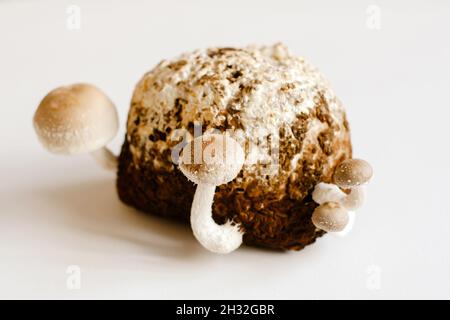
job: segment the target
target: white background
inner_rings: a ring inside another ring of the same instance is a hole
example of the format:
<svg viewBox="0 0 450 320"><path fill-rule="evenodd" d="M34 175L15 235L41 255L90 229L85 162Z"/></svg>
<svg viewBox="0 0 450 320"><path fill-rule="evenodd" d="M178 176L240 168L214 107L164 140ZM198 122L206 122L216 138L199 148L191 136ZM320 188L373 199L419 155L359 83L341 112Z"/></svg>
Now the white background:
<svg viewBox="0 0 450 320"><path fill-rule="evenodd" d="M450 53L450 5L448 1L236 1L0 1L0 298L369 298L450 298L450 213L448 181L450 177L449 129ZM39 145L32 128L33 113L41 98L55 86L83 81L96 84L109 94L118 107L122 128L111 146L117 152L123 140L125 122L133 87L142 75L161 60L195 48L211 46L243 46L249 44L270 44L283 41L297 54L307 57L326 74L346 106L351 126L355 156L371 161L376 174L370 187L368 201L359 212L354 230L344 239L325 236L301 252L275 252L251 248L242 248L226 257L208 253L194 240L188 227L140 213L121 204L116 195L114 175L103 171L88 156L60 157L49 154ZM66 9L71 3L81 7L81 30L68 30ZM81 289L67 289L67 267L74 264L81 268ZM368 5L376 5L381 11L381 30L368 28Z"/></svg>

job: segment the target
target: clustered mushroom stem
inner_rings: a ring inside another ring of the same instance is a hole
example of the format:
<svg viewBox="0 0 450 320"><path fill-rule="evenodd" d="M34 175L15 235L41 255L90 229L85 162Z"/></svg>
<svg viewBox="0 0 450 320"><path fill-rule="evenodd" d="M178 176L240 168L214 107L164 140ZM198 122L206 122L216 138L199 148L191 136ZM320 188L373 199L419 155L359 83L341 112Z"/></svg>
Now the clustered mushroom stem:
<svg viewBox="0 0 450 320"><path fill-rule="evenodd" d="M103 147L90 153L97 163L105 169L108 170L113 171L117 170L118 164L118 160L117 156L107 147Z"/></svg>
<svg viewBox="0 0 450 320"><path fill-rule="evenodd" d="M366 161L359 159L348 159L338 165L333 175L333 180L334 184L320 183L316 185L312 195L314 201L320 205L313 211L312 220L313 224L318 228L328 232L332 232L338 235L343 236L347 234L352 228L354 221L354 210L358 209L364 202L365 194L365 185L372 177L373 171L370 165ZM351 189L348 194L340 189Z"/></svg>
<svg viewBox="0 0 450 320"><path fill-rule="evenodd" d="M191 209L191 224L194 236L205 248L212 252L225 254L235 250L242 244L242 233L240 233L238 227L232 225L229 222L224 225L217 225L215 221L213 220L211 210L213 202L216 186L211 184L204 184L200 183L197 187L194 197Z"/></svg>

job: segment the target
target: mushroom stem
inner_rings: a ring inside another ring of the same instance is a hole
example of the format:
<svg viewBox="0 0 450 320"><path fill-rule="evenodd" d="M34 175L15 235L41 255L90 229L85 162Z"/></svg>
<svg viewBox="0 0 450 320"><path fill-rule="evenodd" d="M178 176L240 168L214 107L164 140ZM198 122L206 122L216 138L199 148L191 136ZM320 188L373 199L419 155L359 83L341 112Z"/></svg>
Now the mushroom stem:
<svg viewBox="0 0 450 320"><path fill-rule="evenodd" d="M94 151L90 153L92 156L100 166L107 170L113 171L117 170L118 162L117 156L115 156L113 152L108 148L107 147L103 147L99 149Z"/></svg>
<svg viewBox="0 0 450 320"><path fill-rule="evenodd" d="M237 177L245 161L245 155L243 150L237 141L225 134L209 134L196 138L185 146L182 151L179 165L180 169L188 179L197 184L197 187L191 208L191 225L195 238L207 249L212 252L225 254L235 250L241 245L243 236L239 226L233 224L231 220L222 225L216 224L212 217L212 207L216 186L228 183Z"/></svg>
<svg viewBox="0 0 450 320"><path fill-rule="evenodd" d="M212 252L224 254L229 253L235 250L241 245L243 235L238 226L231 223L231 221L227 221L224 225L217 225L213 219L211 210L213 202L216 186L211 184L200 183L197 187L194 197L191 209L191 216L190 218L194 236L205 248Z"/></svg>
<svg viewBox="0 0 450 320"><path fill-rule="evenodd" d="M349 194L342 200L342 204L349 210L355 210L360 208L364 202L365 198L365 194L366 194L364 185L360 185L351 189Z"/></svg>

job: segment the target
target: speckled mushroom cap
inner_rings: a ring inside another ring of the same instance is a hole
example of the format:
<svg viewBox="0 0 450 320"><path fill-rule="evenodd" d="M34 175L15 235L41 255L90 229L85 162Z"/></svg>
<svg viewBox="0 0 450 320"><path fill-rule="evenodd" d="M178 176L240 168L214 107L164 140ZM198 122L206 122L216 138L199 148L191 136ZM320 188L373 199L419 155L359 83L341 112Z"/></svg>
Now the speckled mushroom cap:
<svg viewBox="0 0 450 320"><path fill-rule="evenodd" d="M39 139L45 148L54 153L61 154L75 154L94 151L103 147L116 135L118 128L118 119L117 112L114 105L108 97L98 88L92 85L83 83L79 83L54 89L44 97L35 113L33 121L36 132Z"/></svg>
<svg viewBox="0 0 450 320"><path fill-rule="evenodd" d="M287 249L301 249L323 233L311 223L311 215L316 205L311 199L311 192L318 182L330 182L335 166L351 156L350 136L344 109L325 79L306 59L293 56L285 46L278 44L269 47L225 48L213 48L191 52L172 60L164 60L142 78L134 91L127 127L127 134L120 159L118 185L119 195L124 202L151 213L187 219L195 187L182 174L172 160L172 152L177 149L185 131L193 135L195 122L201 123L203 130L229 131L231 135L245 150L246 162L241 172L235 180L217 188L212 216L219 224L230 218L241 223L245 230L244 243Z"/></svg>

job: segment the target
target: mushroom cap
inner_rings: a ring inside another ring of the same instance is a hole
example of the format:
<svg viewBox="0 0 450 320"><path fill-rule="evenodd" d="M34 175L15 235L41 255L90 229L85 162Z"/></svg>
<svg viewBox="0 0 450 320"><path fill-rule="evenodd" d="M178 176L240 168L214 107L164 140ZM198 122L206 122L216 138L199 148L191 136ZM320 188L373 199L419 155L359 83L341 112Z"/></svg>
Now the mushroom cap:
<svg viewBox="0 0 450 320"><path fill-rule="evenodd" d="M241 146L232 138L227 134L205 134L194 139L187 144L182 150L179 165L180 169L187 178L197 184L209 184L217 186L232 181L239 173L243 165L245 158L244 152Z"/></svg>
<svg viewBox="0 0 450 320"><path fill-rule="evenodd" d="M39 139L43 146L51 152L59 154L75 154L94 151L104 146L116 135L118 128L118 117L116 109L114 105L111 101L101 90L94 86L89 84L75 84L57 88L48 93L41 102L34 116L34 127Z"/></svg>
<svg viewBox="0 0 450 320"><path fill-rule="evenodd" d="M318 228L327 232L338 232L344 230L347 225L349 221L349 216L347 210L343 206L338 203L332 202L327 203L323 204L316 208L312 216L312 221L314 225Z"/></svg>
<svg viewBox="0 0 450 320"><path fill-rule="evenodd" d="M356 217L356 216L355 212L350 210L351 211L348 211L349 220L347 224L343 230L342 231L334 232L331 234L338 237L344 237L349 234L351 230L352 230L355 223Z"/></svg>
<svg viewBox="0 0 450 320"><path fill-rule="evenodd" d="M333 177L333 180L335 184L342 188L352 188L363 184L367 182L372 178L373 172L372 168L368 162L364 160L358 159L347 159L338 165L335 170Z"/></svg>

